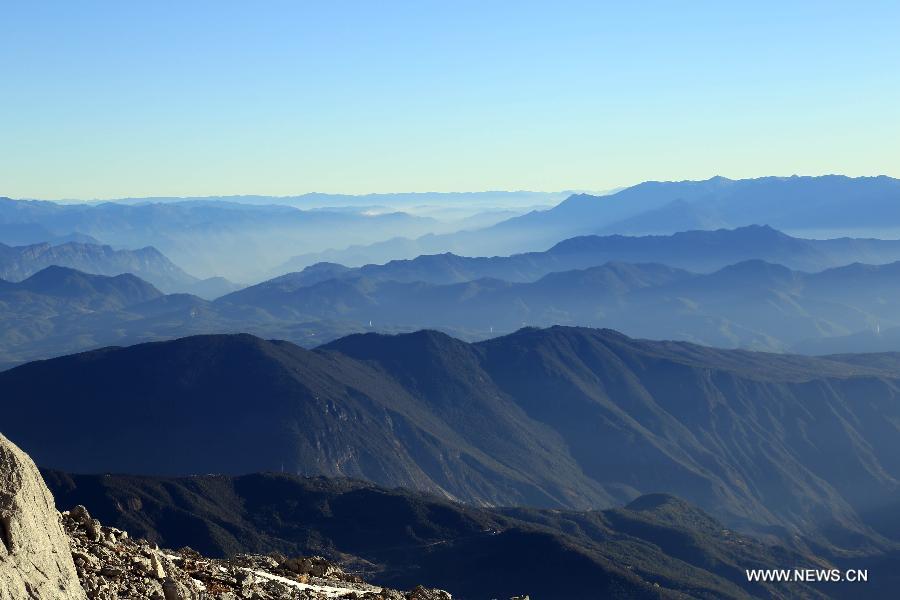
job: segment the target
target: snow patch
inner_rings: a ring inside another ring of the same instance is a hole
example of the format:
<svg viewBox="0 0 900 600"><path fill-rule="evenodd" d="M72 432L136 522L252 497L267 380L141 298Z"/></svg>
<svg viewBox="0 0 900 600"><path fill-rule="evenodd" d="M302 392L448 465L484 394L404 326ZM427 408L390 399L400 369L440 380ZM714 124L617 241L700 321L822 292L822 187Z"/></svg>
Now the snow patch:
<svg viewBox="0 0 900 600"><path fill-rule="evenodd" d="M330 597L338 597L353 592L359 593L363 591L359 589L328 586L323 586L303 583L287 578L258 570L246 569L254 574L264 578L280 582L298 589L314 591L324 594ZM370 590L376 593L380 592L381 588L374 587Z"/></svg>

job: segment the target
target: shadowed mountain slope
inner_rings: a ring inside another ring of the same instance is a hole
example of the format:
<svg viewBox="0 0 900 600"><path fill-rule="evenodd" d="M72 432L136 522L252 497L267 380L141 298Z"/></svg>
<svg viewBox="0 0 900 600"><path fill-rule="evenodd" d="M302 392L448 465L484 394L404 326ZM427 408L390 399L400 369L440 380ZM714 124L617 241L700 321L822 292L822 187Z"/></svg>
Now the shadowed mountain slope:
<svg viewBox="0 0 900 600"><path fill-rule="evenodd" d="M610 498L592 481L578 482L578 468L548 431L527 421L512 401L477 391L480 376L468 345L440 334L442 360L461 361L455 384L474 393L467 409L445 414L374 368L335 352L310 352L284 342L272 343L241 334L237 336L204 336L121 349L109 349L28 365L2 374L18 391L11 396L9 406L24 418L29 410L11 400L24 392L29 371L62 367L70 374L68 397L117 431L99 439L86 433L74 446L80 449L72 455L71 423L47 423L42 432L30 431L42 441L35 450L40 463L69 470L180 473L211 472L239 473L267 469L316 474L356 476L398 485L405 485L478 501L559 505L588 504L595 497ZM485 436L489 423L506 431L505 436ZM132 450L109 454L111 448L127 440ZM134 390L125 404L115 388ZM452 427L452 418L463 420L472 427ZM424 343L432 332L413 339Z"/></svg>
<svg viewBox="0 0 900 600"><path fill-rule="evenodd" d="M469 507L413 492L387 489L356 481L301 478L280 474L178 478L72 475L44 471L61 510L84 503L99 519L168 547L190 546L208 555L224 556L241 552L281 552L290 555L323 554L380 585L410 587L413 582L442 587L458 598L508 597L525 593L550 600L608 597L669 597L672 592L698 598L770 597L780 586L747 583L743 568L775 568L787 563L824 567L825 561L776 546L769 546L729 530L698 509L669 495L642 496L624 508L598 512L544 511L529 509L489 509ZM790 598L823 598L811 586L795 585Z"/></svg>
<svg viewBox="0 0 900 600"><path fill-rule="evenodd" d="M546 330L530 330L472 345L429 331L400 336L352 335L313 351L247 336L204 336L121 349L113 348L26 365L0 374L6 430L44 466L78 472L233 473L284 469L291 473L358 477L386 485L411 487L470 502L583 508L620 504L647 492L664 491L686 498L734 526L772 533L810 532L815 544L871 550L893 544L866 521L897 498L900 469L898 439L900 371L889 361L823 359L711 349L684 343L638 341L611 331L556 327Z"/></svg>

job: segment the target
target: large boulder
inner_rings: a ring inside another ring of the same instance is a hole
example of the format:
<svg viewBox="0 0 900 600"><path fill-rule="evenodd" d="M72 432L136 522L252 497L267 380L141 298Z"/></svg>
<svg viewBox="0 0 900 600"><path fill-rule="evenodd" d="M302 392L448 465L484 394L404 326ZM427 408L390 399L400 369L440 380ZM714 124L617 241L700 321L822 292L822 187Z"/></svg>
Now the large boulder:
<svg viewBox="0 0 900 600"><path fill-rule="evenodd" d="M0 600L86 600L86 595L78 579L71 552L69 540L63 529L52 497L35 465L27 455L0 433Z"/></svg>

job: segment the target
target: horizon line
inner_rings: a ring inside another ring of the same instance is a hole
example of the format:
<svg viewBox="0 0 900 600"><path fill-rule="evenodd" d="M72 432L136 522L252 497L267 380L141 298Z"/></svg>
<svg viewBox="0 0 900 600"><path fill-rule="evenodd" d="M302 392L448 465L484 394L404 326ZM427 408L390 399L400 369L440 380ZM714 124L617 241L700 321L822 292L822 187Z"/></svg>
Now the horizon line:
<svg viewBox="0 0 900 600"><path fill-rule="evenodd" d="M775 179L843 177L849 179L873 179L884 178L896 180L900 178L882 173L871 175L849 175L842 173L825 173L810 175L793 173L789 175L766 175L734 178L720 175L715 175L702 179L646 179L628 185L614 186L603 189L573 188L553 190L514 189L455 190L431 190L352 193L323 191L312 191L290 194L237 193L194 195L117 195L88 198L67 197L67 198L16 197L0 195L0 197L18 201L64 202L85 202L85 203L156 199L175 200L228 199L251 198L295 199L318 195L327 196L342 196L356 198L362 198L374 196L490 194L571 194L609 195L644 184L659 183L701 183L715 180L738 181L748 181L764 179Z"/></svg>

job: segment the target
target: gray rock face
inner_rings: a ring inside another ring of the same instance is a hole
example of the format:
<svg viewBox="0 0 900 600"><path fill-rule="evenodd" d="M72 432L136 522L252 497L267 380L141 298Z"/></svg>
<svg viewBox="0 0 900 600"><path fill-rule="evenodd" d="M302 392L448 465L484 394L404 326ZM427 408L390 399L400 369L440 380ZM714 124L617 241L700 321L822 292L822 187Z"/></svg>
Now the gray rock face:
<svg viewBox="0 0 900 600"><path fill-rule="evenodd" d="M86 600L86 595L78 579L73 561L68 537L64 532L53 499L33 461L0 433L0 600Z"/></svg>

